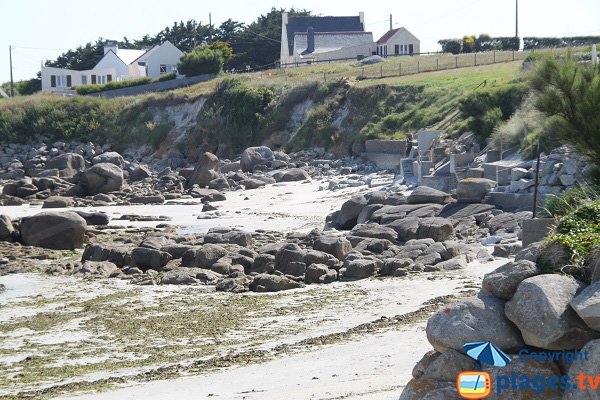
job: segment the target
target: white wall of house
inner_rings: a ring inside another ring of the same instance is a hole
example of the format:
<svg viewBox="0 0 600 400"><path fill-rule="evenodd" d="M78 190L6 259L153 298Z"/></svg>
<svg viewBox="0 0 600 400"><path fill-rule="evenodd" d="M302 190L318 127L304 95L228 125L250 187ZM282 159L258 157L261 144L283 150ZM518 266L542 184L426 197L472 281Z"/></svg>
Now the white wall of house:
<svg viewBox="0 0 600 400"><path fill-rule="evenodd" d="M146 66L147 76L150 77L155 78L165 74L175 72L180 59L183 54L179 49L169 42L167 42L149 52L149 54L141 57L132 63L132 66L140 62L146 62Z"/></svg>
<svg viewBox="0 0 600 400"><path fill-rule="evenodd" d="M110 68L116 69L116 73L112 80L116 80L123 75L128 75L128 66L112 51L108 51L100 61L96 65L93 70L100 70Z"/></svg>
<svg viewBox="0 0 600 400"><path fill-rule="evenodd" d="M98 83L107 83L109 79L113 80L116 75L116 71L115 68L109 68L81 71L43 66L41 71L42 85L42 90L55 91L65 90L71 87L75 87L84 84L91 84L94 80Z"/></svg>
<svg viewBox="0 0 600 400"><path fill-rule="evenodd" d="M362 44L343 48L327 52L315 53L311 55L315 61L325 61L329 60L358 58L359 56L366 57L372 55L374 51L375 53L377 48L375 43L370 43L366 44ZM305 60L300 60L300 62L307 61Z"/></svg>
<svg viewBox="0 0 600 400"><path fill-rule="evenodd" d="M408 54L420 54L420 40L405 28L400 28L397 32L384 43L378 43L378 54L382 56L403 55ZM412 53L410 50L412 44Z"/></svg>

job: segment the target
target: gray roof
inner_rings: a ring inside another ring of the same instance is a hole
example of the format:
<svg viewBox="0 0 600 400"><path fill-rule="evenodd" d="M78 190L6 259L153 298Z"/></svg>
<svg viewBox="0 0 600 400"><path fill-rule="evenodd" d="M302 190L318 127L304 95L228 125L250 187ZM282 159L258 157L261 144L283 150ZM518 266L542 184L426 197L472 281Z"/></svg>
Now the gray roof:
<svg viewBox="0 0 600 400"><path fill-rule="evenodd" d="M306 33L309 27L313 28L315 32L349 32L364 31L364 27L360 20L359 16L328 16L324 17L289 17L286 28L287 30L289 53L293 54L294 40L295 33L300 32Z"/></svg>

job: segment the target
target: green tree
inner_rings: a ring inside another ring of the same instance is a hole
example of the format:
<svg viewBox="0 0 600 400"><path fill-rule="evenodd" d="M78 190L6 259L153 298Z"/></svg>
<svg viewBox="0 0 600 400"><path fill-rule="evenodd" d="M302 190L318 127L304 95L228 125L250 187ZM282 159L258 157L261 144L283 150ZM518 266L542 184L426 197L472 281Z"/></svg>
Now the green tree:
<svg viewBox="0 0 600 400"><path fill-rule="evenodd" d="M439 40L438 42L442 47L442 52L447 53L458 54L460 53L462 48L462 44L460 40L456 39L442 39L444 40Z"/></svg>
<svg viewBox="0 0 600 400"><path fill-rule="evenodd" d="M222 41L218 40L213 42L212 42L208 45L210 49L220 51L225 61L229 61L233 56L233 50L229 43Z"/></svg>
<svg viewBox="0 0 600 400"><path fill-rule="evenodd" d="M14 96L20 96L31 95L41 90L41 74L39 71L36 78L26 80L22 80L14 82ZM0 86L7 94L10 94L10 82L6 82L2 84Z"/></svg>
<svg viewBox="0 0 600 400"><path fill-rule="evenodd" d="M597 65L578 63L570 54L567 58L559 60L553 58L545 59L539 64L531 78L531 86L537 94L537 108L550 117L551 132L561 138L574 144L580 152L591 157L596 164L600 165L600 70Z"/></svg>
<svg viewBox="0 0 600 400"><path fill-rule="evenodd" d="M224 59L223 55L220 50L213 50L207 45L203 45L195 48L190 52L186 53L182 56L178 65L178 71L187 76L194 76L202 74L207 74L218 73L222 70Z"/></svg>
<svg viewBox="0 0 600 400"><path fill-rule="evenodd" d="M465 53L470 53L474 51L475 49L475 44L476 40L474 35L465 35L463 38L462 52Z"/></svg>

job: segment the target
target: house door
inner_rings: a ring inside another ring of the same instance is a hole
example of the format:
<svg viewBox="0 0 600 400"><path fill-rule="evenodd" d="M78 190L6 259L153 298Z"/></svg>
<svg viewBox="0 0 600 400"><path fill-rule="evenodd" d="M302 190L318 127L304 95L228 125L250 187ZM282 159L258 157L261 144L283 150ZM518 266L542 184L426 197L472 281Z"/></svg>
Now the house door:
<svg viewBox="0 0 600 400"><path fill-rule="evenodd" d="M409 53L411 56L414 52L414 49L413 44L409 44Z"/></svg>
<svg viewBox="0 0 600 400"><path fill-rule="evenodd" d="M399 55L400 53L400 45L396 44L395 47L395 55Z"/></svg>
<svg viewBox="0 0 600 400"><path fill-rule="evenodd" d="M96 79L96 75L91 75L91 84L96 84L97 80Z"/></svg>

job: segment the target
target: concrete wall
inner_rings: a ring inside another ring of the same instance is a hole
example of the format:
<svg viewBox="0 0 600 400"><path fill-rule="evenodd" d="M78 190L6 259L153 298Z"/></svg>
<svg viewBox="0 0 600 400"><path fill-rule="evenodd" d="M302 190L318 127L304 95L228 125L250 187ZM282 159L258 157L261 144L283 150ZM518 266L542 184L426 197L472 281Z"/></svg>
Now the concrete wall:
<svg viewBox="0 0 600 400"><path fill-rule="evenodd" d="M493 192L489 192L490 198L489 203L494 205L506 211L533 211L533 203L534 195L529 193L515 193ZM538 195L537 203L539 208L545 201L546 197L545 195Z"/></svg>
<svg viewBox="0 0 600 400"><path fill-rule="evenodd" d="M375 43L370 43L368 44L362 44L354 46L347 47L337 50L328 52L318 53L314 56L316 56L315 61L322 61L351 58L358 58L359 56L366 57L370 56L374 52L376 52L376 47Z"/></svg>

